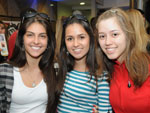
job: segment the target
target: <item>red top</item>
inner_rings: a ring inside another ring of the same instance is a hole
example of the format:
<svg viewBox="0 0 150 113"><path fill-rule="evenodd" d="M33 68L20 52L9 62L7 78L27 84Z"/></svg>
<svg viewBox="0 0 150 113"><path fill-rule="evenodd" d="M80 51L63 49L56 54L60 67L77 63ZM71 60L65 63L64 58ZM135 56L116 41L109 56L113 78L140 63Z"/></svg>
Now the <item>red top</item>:
<svg viewBox="0 0 150 113"><path fill-rule="evenodd" d="M8 59L10 59L12 55L15 45L16 38L18 33L18 31L15 31L10 37L8 41L8 50L9 52Z"/></svg>
<svg viewBox="0 0 150 113"><path fill-rule="evenodd" d="M127 70L124 63L120 65L119 63L115 65L115 71L113 75L114 75L112 81L111 79L110 94L110 102L112 106L113 110L114 108L115 113L150 113L150 75L141 87L135 90L134 85L131 79L129 79ZM128 88L128 80L130 81L132 87ZM150 65L149 67L149 73L150 71Z"/></svg>

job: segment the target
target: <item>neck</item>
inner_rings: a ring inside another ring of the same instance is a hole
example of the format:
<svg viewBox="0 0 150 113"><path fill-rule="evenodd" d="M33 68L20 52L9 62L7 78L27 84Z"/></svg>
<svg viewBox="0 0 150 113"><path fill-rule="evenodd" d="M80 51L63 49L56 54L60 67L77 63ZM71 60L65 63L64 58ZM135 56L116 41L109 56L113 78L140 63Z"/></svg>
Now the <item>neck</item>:
<svg viewBox="0 0 150 113"><path fill-rule="evenodd" d="M87 68L85 60L81 60L79 61L75 61L74 70L75 70L79 71L84 72L88 71L88 68Z"/></svg>
<svg viewBox="0 0 150 113"><path fill-rule="evenodd" d="M38 71L39 70L40 72L39 65L39 59L27 59L27 64L26 62L25 66L24 66L20 69L27 70L30 72L33 72L34 70Z"/></svg>

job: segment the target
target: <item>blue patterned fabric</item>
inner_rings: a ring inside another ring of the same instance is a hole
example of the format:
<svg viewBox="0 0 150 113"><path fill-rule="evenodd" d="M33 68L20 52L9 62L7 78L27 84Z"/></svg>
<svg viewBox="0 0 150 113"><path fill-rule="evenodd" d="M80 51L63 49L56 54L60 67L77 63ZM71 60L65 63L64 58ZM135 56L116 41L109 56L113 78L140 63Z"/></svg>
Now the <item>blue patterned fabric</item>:
<svg viewBox="0 0 150 113"><path fill-rule="evenodd" d="M98 80L98 90L96 93L96 83L94 79L94 75L91 79L90 77L91 77L88 72L81 72L73 70L73 71L67 73L65 82L64 87L62 93L60 97L60 102L61 102L58 106L58 113L88 113L93 112L92 109L93 109L93 105L97 105L99 107L98 111L100 112L98 113L107 113L108 111L111 113L112 111L112 109L109 102L109 85L107 81L106 80L105 74L100 78Z"/></svg>

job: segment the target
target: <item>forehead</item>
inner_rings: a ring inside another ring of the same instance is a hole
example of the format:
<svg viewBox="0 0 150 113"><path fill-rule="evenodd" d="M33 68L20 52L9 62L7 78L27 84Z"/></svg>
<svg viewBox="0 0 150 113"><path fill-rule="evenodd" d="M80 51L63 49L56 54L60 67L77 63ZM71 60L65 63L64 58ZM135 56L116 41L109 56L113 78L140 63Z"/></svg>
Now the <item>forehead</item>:
<svg viewBox="0 0 150 113"><path fill-rule="evenodd" d="M112 30L122 30L118 21L116 17L111 17L111 18L100 20L102 21L99 21L98 27L98 31Z"/></svg>
<svg viewBox="0 0 150 113"><path fill-rule="evenodd" d="M66 29L69 27L80 27L84 29L82 25L78 23L72 23L68 25L67 25Z"/></svg>
<svg viewBox="0 0 150 113"><path fill-rule="evenodd" d="M38 32L43 32L44 31L45 33L46 30L44 26L40 23L36 22L35 22L31 24L27 27L27 31Z"/></svg>
<svg viewBox="0 0 150 113"><path fill-rule="evenodd" d="M80 32L86 32L87 33L83 26L82 25L77 23L75 23L68 25L66 28L66 33Z"/></svg>

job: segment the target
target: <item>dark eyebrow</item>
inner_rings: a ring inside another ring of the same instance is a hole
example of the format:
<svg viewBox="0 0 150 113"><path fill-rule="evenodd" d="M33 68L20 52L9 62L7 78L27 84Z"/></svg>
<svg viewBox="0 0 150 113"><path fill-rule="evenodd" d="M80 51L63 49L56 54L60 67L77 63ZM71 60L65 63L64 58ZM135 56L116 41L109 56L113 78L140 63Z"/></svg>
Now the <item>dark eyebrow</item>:
<svg viewBox="0 0 150 113"><path fill-rule="evenodd" d="M26 33L30 33L34 34L34 33L30 31L26 31Z"/></svg>
<svg viewBox="0 0 150 113"><path fill-rule="evenodd" d="M41 33L38 35L47 35L47 33Z"/></svg>
<svg viewBox="0 0 150 113"><path fill-rule="evenodd" d="M67 35L64 37L74 37L71 35Z"/></svg>
<svg viewBox="0 0 150 113"><path fill-rule="evenodd" d="M85 35L86 36L88 34L84 33L82 33L78 35Z"/></svg>
<svg viewBox="0 0 150 113"><path fill-rule="evenodd" d="M35 33L30 31L26 31L27 34L27 32L30 33L35 34ZM45 33L39 33L40 35L45 34L47 35L47 33L43 32Z"/></svg>

